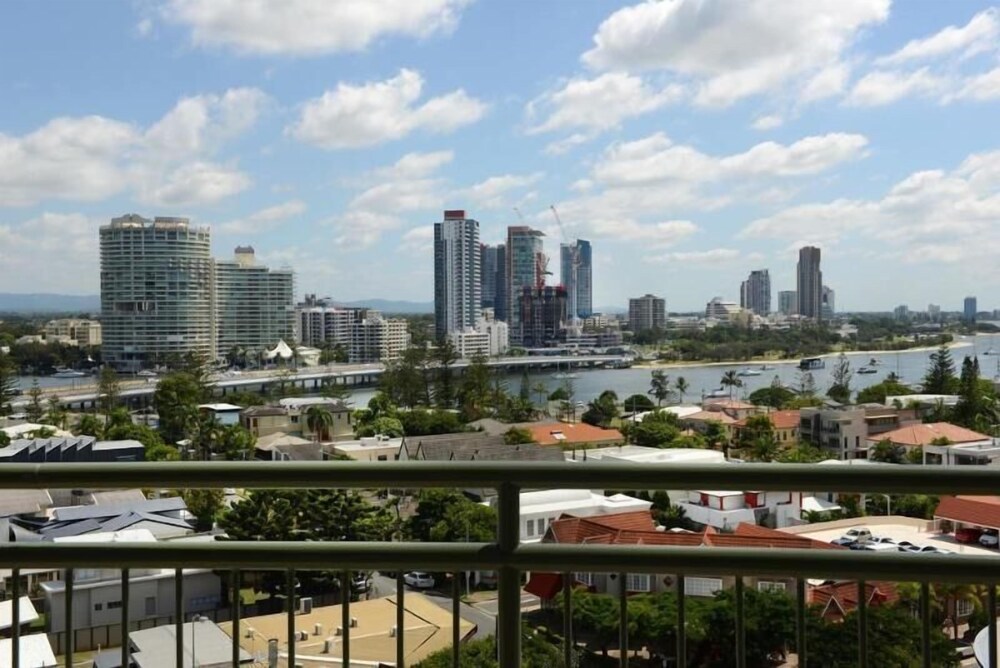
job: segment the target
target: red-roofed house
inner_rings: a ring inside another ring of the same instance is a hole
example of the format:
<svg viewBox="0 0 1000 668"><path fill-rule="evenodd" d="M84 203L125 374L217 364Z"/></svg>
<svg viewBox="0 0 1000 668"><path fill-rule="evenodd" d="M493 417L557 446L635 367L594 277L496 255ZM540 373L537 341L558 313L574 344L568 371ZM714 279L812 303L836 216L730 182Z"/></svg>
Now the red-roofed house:
<svg viewBox="0 0 1000 668"><path fill-rule="evenodd" d="M882 440L887 440L899 447L909 449L918 447L922 449L924 464L945 465L989 465L1000 458L1000 447L991 436L946 422L914 423L868 438L869 449ZM944 443L935 445L935 441Z"/></svg>
<svg viewBox="0 0 1000 668"><path fill-rule="evenodd" d="M934 520L947 520L953 523L956 528L968 527L972 528L991 529L1000 531L1000 497L990 496L942 496L934 513Z"/></svg>
<svg viewBox="0 0 1000 668"><path fill-rule="evenodd" d="M798 436L800 424L800 410L778 410L767 413L767 416L771 422L777 443L793 443L798 440ZM732 425L734 440L739 440L741 431L746 428L748 418L743 418Z"/></svg>
<svg viewBox="0 0 1000 668"><path fill-rule="evenodd" d="M583 518L564 517L550 524L542 542L566 544L639 545L685 546L710 548L749 547L780 549L845 549L828 543L749 524L738 524L731 533L722 533L710 528L701 533L654 530L651 516L640 517L641 513L628 513L621 516L611 515ZM629 592L639 593L667 591L676 587L676 575L628 574L625 585ZM734 577L701 577L689 574L685 579L685 594L695 596L712 596L719 590L733 586ZM621 585L617 574L577 572L574 576L575 584L599 593L618 593ZM551 574L532 573L526 589L546 601L551 599L562 588L561 576ZM794 591L795 578L745 576L744 581L746 586L764 590Z"/></svg>
<svg viewBox="0 0 1000 668"><path fill-rule="evenodd" d="M530 426L527 427L535 442L541 445L556 445L564 447L601 447L617 445L624 442L624 436L616 429L605 429L584 423L549 423Z"/></svg>
<svg viewBox="0 0 1000 668"><path fill-rule="evenodd" d="M843 619L847 613L858 608L858 583L849 581L842 581L808 587L806 598L809 604L821 606L821 615L828 621L838 621ZM874 606L890 604L898 600L898 593L895 585L887 582L865 582L865 596L868 606Z"/></svg>

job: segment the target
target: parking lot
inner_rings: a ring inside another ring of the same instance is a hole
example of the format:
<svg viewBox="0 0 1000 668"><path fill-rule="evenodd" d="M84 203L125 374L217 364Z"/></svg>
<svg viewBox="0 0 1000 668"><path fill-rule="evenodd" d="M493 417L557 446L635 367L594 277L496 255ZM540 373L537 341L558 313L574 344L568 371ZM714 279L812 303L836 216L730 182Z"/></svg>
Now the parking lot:
<svg viewBox="0 0 1000 668"><path fill-rule="evenodd" d="M781 530L824 542L831 542L841 537L851 528L868 528L874 536L891 538L894 542L907 541L918 546L929 546L949 551L956 554L1000 556L999 550L982 547L978 544L965 544L957 542L952 534L941 534L933 529L933 522L905 517L888 517L882 516L850 519L786 528Z"/></svg>

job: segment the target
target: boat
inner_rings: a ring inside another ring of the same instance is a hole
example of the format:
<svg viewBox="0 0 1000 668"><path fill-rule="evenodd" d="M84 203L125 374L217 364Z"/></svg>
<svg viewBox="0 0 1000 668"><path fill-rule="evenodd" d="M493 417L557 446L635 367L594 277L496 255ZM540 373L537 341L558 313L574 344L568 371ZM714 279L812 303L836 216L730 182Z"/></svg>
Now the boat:
<svg viewBox="0 0 1000 668"><path fill-rule="evenodd" d="M558 372L554 374L553 373L552 378L558 380L569 380L579 378L578 374L571 372Z"/></svg>
<svg viewBox="0 0 1000 668"><path fill-rule="evenodd" d="M743 377L753 377L762 375L762 371L757 369L752 369L748 367L741 370L737 373L738 376Z"/></svg>
<svg viewBox="0 0 1000 668"><path fill-rule="evenodd" d="M871 374L875 374L879 371L877 369L869 366L865 366L867 367L862 367L858 369L858 374L866 375Z"/></svg>
<svg viewBox="0 0 1000 668"><path fill-rule="evenodd" d="M705 395L706 398L727 398L730 396L729 391L725 390L724 388L720 387L710 392Z"/></svg>
<svg viewBox="0 0 1000 668"><path fill-rule="evenodd" d="M762 364L760 368L760 371L770 371L775 369L775 367L771 365L766 364Z"/></svg>
<svg viewBox="0 0 1000 668"><path fill-rule="evenodd" d="M985 356L995 356L999 354L993 347L982 353Z"/></svg>
<svg viewBox="0 0 1000 668"><path fill-rule="evenodd" d="M873 357L869 360L868 365L869 367L873 367L877 366L882 365L882 361L874 357Z"/></svg>
<svg viewBox="0 0 1000 668"><path fill-rule="evenodd" d="M800 360L799 369L806 370L812 370L825 368L825 361L819 357L813 357L811 358L804 358Z"/></svg>
<svg viewBox="0 0 1000 668"><path fill-rule="evenodd" d="M70 369L65 367L61 367L56 369L56 370L52 377L57 378L78 378L85 377L87 374L81 371Z"/></svg>

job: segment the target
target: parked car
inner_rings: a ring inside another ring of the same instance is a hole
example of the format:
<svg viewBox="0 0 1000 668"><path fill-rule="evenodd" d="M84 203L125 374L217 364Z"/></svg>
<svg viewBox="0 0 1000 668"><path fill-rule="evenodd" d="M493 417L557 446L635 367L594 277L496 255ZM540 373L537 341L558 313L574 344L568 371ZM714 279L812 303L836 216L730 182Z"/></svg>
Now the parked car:
<svg viewBox="0 0 1000 668"><path fill-rule="evenodd" d="M404 581L406 585L418 589L426 589L433 588L435 585L434 577L430 574L425 572L409 572L404 575Z"/></svg>
<svg viewBox="0 0 1000 668"><path fill-rule="evenodd" d="M909 553L919 554L934 553L938 552L938 548L931 546L915 546L902 550Z"/></svg>
<svg viewBox="0 0 1000 668"><path fill-rule="evenodd" d="M870 544L881 544L888 545L897 546L896 542L893 538L889 537L882 537L876 536L871 539Z"/></svg>
<svg viewBox="0 0 1000 668"><path fill-rule="evenodd" d="M366 592L371 588L372 582L371 576L367 573L359 572L354 574L352 581L352 589L356 592Z"/></svg>
<svg viewBox="0 0 1000 668"><path fill-rule="evenodd" d="M980 546L988 547L998 547L1000 544L1000 539L996 530L988 529L983 532L979 539Z"/></svg>
<svg viewBox="0 0 1000 668"><path fill-rule="evenodd" d="M958 529L954 532L955 540L960 543L971 544L979 541L983 533L981 529L968 527Z"/></svg>
<svg viewBox="0 0 1000 668"><path fill-rule="evenodd" d="M905 552L917 547L917 546L910 542L905 540L897 542L897 546L901 552Z"/></svg>
<svg viewBox="0 0 1000 668"><path fill-rule="evenodd" d="M863 545L872 540L872 533L866 528L860 527L858 528L853 528L849 530L839 538L835 539L832 544L844 546L849 546L856 543Z"/></svg>
<svg viewBox="0 0 1000 668"><path fill-rule="evenodd" d="M899 550L898 545L887 543L869 543L860 546L858 549L866 551L881 552L894 552ZM855 549L852 545L851 549Z"/></svg>

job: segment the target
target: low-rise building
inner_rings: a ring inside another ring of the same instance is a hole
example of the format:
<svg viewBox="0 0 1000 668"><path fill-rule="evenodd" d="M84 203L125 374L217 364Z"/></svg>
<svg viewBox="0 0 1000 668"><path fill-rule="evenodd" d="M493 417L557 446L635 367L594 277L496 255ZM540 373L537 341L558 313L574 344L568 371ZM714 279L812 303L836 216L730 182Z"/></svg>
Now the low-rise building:
<svg viewBox="0 0 1000 668"><path fill-rule="evenodd" d="M0 449L0 462L22 463L136 462L144 460L145 446L137 440L99 441L91 436L73 436L75 437L29 438L12 440L8 445Z"/></svg>
<svg viewBox="0 0 1000 668"><path fill-rule="evenodd" d="M44 330L46 339L57 340L68 340L79 346L100 346L102 341L101 326L99 321L87 319L75 319L65 318L52 320L46 323Z"/></svg>
<svg viewBox="0 0 1000 668"><path fill-rule="evenodd" d="M867 438L867 445L870 449L883 440L908 451L917 448L922 449L924 463L945 465L990 463L997 455L996 451L997 445L993 437L962 427L945 422L924 423L917 422Z"/></svg>
<svg viewBox="0 0 1000 668"><path fill-rule="evenodd" d="M374 436L352 441L337 442L332 448L332 453L336 456L345 457L358 461L374 462L379 461L395 461L399 459L399 454L403 438L390 438L383 436Z"/></svg>
<svg viewBox="0 0 1000 668"><path fill-rule="evenodd" d="M800 424L800 410L777 410L765 414L771 423L775 440L778 444L794 444L798 439ZM733 440L740 440L743 432L747 430L747 418L743 418L732 424Z"/></svg>
<svg viewBox="0 0 1000 668"><path fill-rule="evenodd" d="M319 397L309 398L285 398L280 400L278 405L256 406L244 409L240 415L240 424L257 437L261 438L279 433L315 441L333 441L352 438L354 429L352 415L353 411L343 402ZM308 410L314 406L320 406L332 415L332 424L321 434L314 433L308 422Z"/></svg>
<svg viewBox="0 0 1000 668"><path fill-rule="evenodd" d="M520 538L523 543L539 543L550 526L560 518L566 515L579 518L589 518L599 516L641 513L649 522L649 511L651 502L622 494L610 496L587 490L551 490L524 492L520 493Z"/></svg>
<svg viewBox="0 0 1000 668"><path fill-rule="evenodd" d="M559 446L565 449L573 448L602 447L624 443L624 436L616 429L606 429L580 422L582 423L552 423L533 425L527 428L535 442L544 446Z"/></svg>
<svg viewBox="0 0 1000 668"><path fill-rule="evenodd" d="M244 408L240 406L226 403L213 403L199 405L199 411L203 414L210 415L216 423L225 426L239 424L240 420L240 414Z"/></svg>
<svg viewBox="0 0 1000 668"><path fill-rule="evenodd" d="M509 349L509 328L507 323L495 320L491 317L483 317L478 320L474 328L452 331L449 336L458 357L462 359L470 359L477 356L495 357L503 354Z"/></svg>
<svg viewBox="0 0 1000 668"><path fill-rule="evenodd" d="M864 457L868 447L868 439L896 429L907 422L917 421L914 411L889 407L878 404L867 404L856 406L824 407L809 407L800 409L799 437L802 441L827 451L841 459L849 460Z"/></svg>
<svg viewBox="0 0 1000 668"><path fill-rule="evenodd" d="M779 528L801 524L805 512L826 512L841 508L834 503L800 492L691 490L687 492L671 492L671 502L684 510L687 518L698 524L712 527L721 531L730 531L741 523L747 523Z"/></svg>

